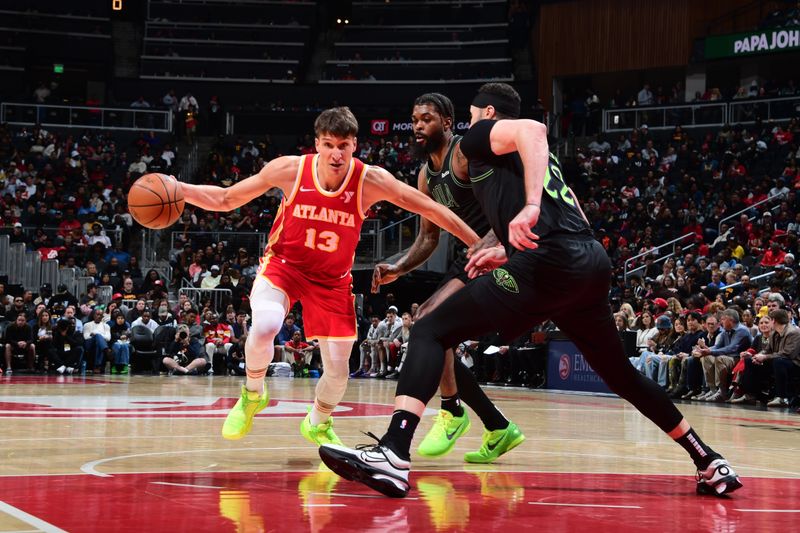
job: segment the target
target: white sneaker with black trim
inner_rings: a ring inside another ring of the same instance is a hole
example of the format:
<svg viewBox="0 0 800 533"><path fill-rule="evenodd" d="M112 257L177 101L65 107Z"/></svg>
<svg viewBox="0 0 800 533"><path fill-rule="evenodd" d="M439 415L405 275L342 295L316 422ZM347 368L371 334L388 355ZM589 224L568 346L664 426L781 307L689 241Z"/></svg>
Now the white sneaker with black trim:
<svg viewBox="0 0 800 533"><path fill-rule="evenodd" d="M728 462L722 457L711 462L706 469L697 471L697 494L710 494L720 496L730 493L742 487L742 483L737 475Z"/></svg>
<svg viewBox="0 0 800 533"><path fill-rule="evenodd" d="M342 446L329 444L322 445L319 449L319 454L325 465L338 475L348 480L360 482L377 491L389 497L401 498L406 496L410 488L408 480L410 468L410 461L400 459L391 449L378 443L373 445L360 445L353 449Z"/></svg>

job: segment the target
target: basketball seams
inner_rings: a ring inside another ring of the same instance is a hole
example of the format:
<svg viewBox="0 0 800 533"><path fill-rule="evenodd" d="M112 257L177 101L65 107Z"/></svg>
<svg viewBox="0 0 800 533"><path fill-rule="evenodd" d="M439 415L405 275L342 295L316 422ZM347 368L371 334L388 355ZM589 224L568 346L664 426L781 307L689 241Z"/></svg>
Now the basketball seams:
<svg viewBox="0 0 800 533"><path fill-rule="evenodd" d="M133 215L135 210L139 210L137 221L144 226L154 229L162 229L174 223L172 219L174 214L181 216L185 202L185 197L180 192L180 183L173 180L173 191L171 192L166 182L170 179L162 174L154 174L146 175L146 179L141 178L135 182L128 194L130 198L131 193L142 195L146 191L155 198L148 199L139 198L134 200L142 203L128 203L129 210ZM164 190L163 195L155 190L153 180L160 182ZM168 205L168 211L165 216L164 209ZM143 219L142 215L146 215L147 219ZM160 207L158 211L154 209ZM155 221L156 225L152 226Z"/></svg>
<svg viewBox="0 0 800 533"><path fill-rule="evenodd" d="M166 205L168 206L169 212L168 210L167 223L171 223L172 217L172 203L170 199L170 195L169 191L167 187L167 180L163 176L159 175L160 179L159 180L161 184L165 191L167 201Z"/></svg>

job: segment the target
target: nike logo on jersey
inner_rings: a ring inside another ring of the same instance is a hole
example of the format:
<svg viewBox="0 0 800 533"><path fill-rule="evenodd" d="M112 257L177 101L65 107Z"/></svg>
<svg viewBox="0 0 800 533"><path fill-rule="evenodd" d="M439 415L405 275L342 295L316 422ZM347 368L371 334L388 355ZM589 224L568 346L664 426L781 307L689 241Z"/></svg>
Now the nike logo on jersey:
<svg viewBox="0 0 800 533"><path fill-rule="evenodd" d="M446 177L450 175L450 172L449 171L445 171L442 173L442 177Z"/></svg>
<svg viewBox="0 0 800 533"><path fill-rule="evenodd" d="M316 190L317 189L311 188L306 188L301 186L299 189L300 192L315 192Z"/></svg>

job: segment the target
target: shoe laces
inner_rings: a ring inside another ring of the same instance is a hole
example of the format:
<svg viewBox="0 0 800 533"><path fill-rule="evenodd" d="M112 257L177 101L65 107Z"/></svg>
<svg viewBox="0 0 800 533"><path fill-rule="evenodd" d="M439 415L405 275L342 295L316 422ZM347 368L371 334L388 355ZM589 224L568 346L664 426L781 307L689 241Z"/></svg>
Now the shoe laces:
<svg viewBox="0 0 800 533"><path fill-rule="evenodd" d="M440 410L435 417L434 424L445 432L447 427L452 420L454 416L448 411L444 410Z"/></svg>
<svg viewBox="0 0 800 533"><path fill-rule="evenodd" d="M371 443L359 444L355 446L355 449L361 451L370 451L375 452L380 451L382 446L381 439L371 432L367 431L366 432L362 431L363 434L375 440L377 443Z"/></svg>

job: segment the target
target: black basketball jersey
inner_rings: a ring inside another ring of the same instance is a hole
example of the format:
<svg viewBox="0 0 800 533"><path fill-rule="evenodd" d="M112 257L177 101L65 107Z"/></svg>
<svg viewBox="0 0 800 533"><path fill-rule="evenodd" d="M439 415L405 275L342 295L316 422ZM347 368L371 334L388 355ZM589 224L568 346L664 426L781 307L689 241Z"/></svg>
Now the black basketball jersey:
<svg viewBox="0 0 800 533"><path fill-rule="evenodd" d="M462 151L469 160L469 171L474 193L484 213L496 235L506 248L509 255L516 250L508 242L508 224L525 206L524 168L517 152L499 156L492 153L488 141L491 128L495 121L485 120L475 124L466 135L461 147ZM550 153L541 202L539 220L531 230L540 237L538 251L543 252L558 239L569 235L591 237L591 229L581 215L576 200L565 183L563 173L557 157Z"/></svg>
<svg viewBox="0 0 800 533"><path fill-rule="evenodd" d="M436 202L450 209L482 238L489 230L490 225L483 213L480 205L473 192L471 183L461 181L454 175L451 167L452 157L462 137L453 135L447 153L443 161L442 168L438 171L434 171L432 162L429 158L426 167L426 180L430 193Z"/></svg>

